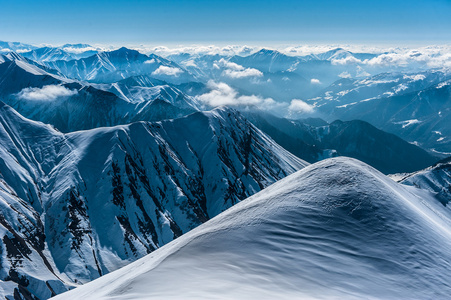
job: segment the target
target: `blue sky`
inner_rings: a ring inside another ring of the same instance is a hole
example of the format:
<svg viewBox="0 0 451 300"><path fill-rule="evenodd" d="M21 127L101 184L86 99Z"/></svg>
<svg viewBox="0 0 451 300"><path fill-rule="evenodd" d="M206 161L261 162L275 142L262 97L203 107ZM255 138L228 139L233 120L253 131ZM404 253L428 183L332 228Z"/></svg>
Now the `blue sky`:
<svg viewBox="0 0 451 300"><path fill-rule="evenodd" d="M58 44L69 42L81 42L103 44L168 44L211 43L380 43L451 43L451 0L369 1L333 1L325 0L291 1L275 0L243 1L231 0L227 1L183 0L150 1L128 0L94 1L82 0L74 1L0 0L0 40Z"/></svg>

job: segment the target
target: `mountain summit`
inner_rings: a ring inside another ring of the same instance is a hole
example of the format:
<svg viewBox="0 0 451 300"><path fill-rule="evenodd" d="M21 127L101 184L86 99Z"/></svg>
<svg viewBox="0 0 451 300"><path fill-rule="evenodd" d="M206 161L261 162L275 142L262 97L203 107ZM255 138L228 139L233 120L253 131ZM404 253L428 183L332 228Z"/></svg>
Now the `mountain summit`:
<svg viewBox="0 0 451 300"><path fill-rule="evenodd" d="M62 295L56 299L184 299L368 299L448 299L451 292L449 279L451 267L451 242L450 219L440 215L442 205L432 198L424 198L420 191L399 185L374 169L356 160L343 157L330 159L312 165L280 181L242 202L201 226L144 258L124 268Z"/></svg>
<svg viewBox="0 0 451 300"><path fill-rule="evenodd" d="M5 104L0 104L0 237L2 241L0 279L8 282L0 295L10 297L15 294L46 299L81 283L85 283L144 256L210 219L233 205L308 164L289 153L256 128L237 111L225 108L219 108L209 112L197 113L178 119L152 123L140 122L127 125L63 134L42 123L27 120Z"/></svg>

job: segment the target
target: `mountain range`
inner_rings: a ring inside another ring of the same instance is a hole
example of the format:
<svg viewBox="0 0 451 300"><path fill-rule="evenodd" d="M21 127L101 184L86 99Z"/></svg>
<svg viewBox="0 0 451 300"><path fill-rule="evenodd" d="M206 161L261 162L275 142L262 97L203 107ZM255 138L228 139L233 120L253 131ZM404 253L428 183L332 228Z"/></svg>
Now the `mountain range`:
<svg viewBox="0 0 451 300"><path fill-rule="evenodd" d="M188 73L181 67L173 62L153 54L149 55L141 54L140 52L123 47L117 50L106 52L100 52L94 55L84 58L71 60L60 60L44 62L45 65L58 71L70 78L98 83L112 83L126 78L131 76L144 75L152 75L159 79L167 80L171 80L175 83L194 81L195 77Z"/></svg>
<svg viewBox="0 0 451 300"><path fill-rule="evenodd" d="M356 160L343 157L325 160L307 167L274 184L144 258L90 283L61 295L55 299L179 299L182 294L184 299L294 299L447 299L451 291L449 280L451 255L450 248L451 216L438 201L423 191L398 184L367 165Z"/></svg>
<svg viewBox="0 0 451 300"><path fill-rule="evenodd" d="M0 164L2 256L1 280L9 282L2 295L9 297L36 297L46 299L75 285L87 282L122 266L151 252L208 220L238 202L308 164L283 149L234 110L225 108L203 113L196 113L180 119L153 123L140 122L122 126L63 134L44 124L26 119L3 103L0 108Z"/></svg>
<svg viewBox="0 0 451 300"><path fill-rule="evenodd" d="M131 79L112 85L98 86L67 78L62 74L54 70L38 65L20 56L10 54L5 56L0 56L0 86L0 96L3 101L17 110L24 116L53 125L59 130L65 132L95 128L99 126L109 126L129 123L135 121L151 121L182 116L198 110L196 101L179 90L166 84L155 87L149 87L144 84L151 81L140 78Z"/></svg>
<svg viewBox="0 0 451 300"><path fill-rule="evenodd" d="M380 130L368 123L360 120L344 121L336 120L330 123L320 119L287 120L283 118L279 118L267 113L257 111L245 113L246 117L255 125L270 136L283 147L304 160L313 163L326 158L337 156L347 156L356 158L376 168L380 171L387 174L402 172L413 172L427 167L436 162L437 158L418 147L403 140L395 135Z"/></svg>
<svg viewBox="0 0 451 300"><path fill-rule="evenodd" d="M11 54L3 57L4 62L0 66L0 95L4 95L3 101L28 118L50 124L62 132L91 129L102 126L115 126L137 121L153 121L180 117L199 110L201 105L195 95L197 90L203 90L204 86L191 84L174 85L147 75L133 76L111 84L106 83L96 84L70 79L59 72L40 66L25 58ZM386 173L412 172L426 167L438 160L436 157L394 136L385 133L364 122L354 120L345 122L336 121L329 124L323 121L316 125L306 124L302 121L288 119L272 116L261 109L244 112L251 122L291 152L301 158L312 163L331 156L344 155L358 158Z"/></svg>
<svg viewBox="0 0 451 300"><path fill-rule="evenodd" d="M0 42L0 296L6 299L46 299L61 294L59 299L162 299L291 299L295 298L356 299L447 299L450 292L451 182L450 73L445 55L430 48L409 52L399 49L368 53L338 48L307 54L299 46L280 50L250 47L217 52L194 47L180 52L155 48L152 53L125 48L102 48L80 43L55 46Z"/></svg>

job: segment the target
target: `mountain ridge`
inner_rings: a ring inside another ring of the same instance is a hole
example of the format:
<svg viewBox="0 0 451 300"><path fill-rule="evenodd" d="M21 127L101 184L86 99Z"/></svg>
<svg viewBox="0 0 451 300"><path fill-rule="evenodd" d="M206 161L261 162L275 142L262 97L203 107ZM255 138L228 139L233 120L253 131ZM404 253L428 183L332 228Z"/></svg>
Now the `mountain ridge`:
<svg viewBox="0 0 451 300"><path fill-rule="evenodd" d="M143 256L204 222L243 199L307 164L279 146L235 111L227 108L219 108L210 112L192 114L183 118L152 123L142 122L64 134L41 122L29 121L5 104L0 104L0 196L7 205L2 210L4 216L1 222L0 231L3 242L1 280L8 281L10 289L4 292L4 296L18 293L24 296L30 294L45 299L70 287L96 278Z"/></svg>
<svg viewBox="0 0 451 300"><path fill-rule="evenodd" d="M405 299L424 298L446 299L451 289L447 278L449 274L449 243L451 218L435 213L442 206L436 200L415 189L399 185L369 166L354 159L341 157L329 159L309 166L281 180L157 251L126 267L59 296L55 299L106 299L112 297L143 299L176 299L182 295L186 299L213 298L220 299L245 299L258 297L262 299L322 298L372 299L389 298ZM200 281L203 285L193 285Z"/></svg>

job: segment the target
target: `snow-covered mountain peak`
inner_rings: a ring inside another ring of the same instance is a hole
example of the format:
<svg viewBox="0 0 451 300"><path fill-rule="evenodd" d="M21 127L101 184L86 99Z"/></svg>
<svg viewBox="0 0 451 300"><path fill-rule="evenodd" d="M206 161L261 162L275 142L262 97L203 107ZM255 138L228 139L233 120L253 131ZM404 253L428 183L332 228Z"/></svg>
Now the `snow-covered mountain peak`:
<svg viewBox="0 0 451 300"><path fill-rule="evenodd" d="M256 56L254 57L261 56L268 56L281 55L282 53L278 52L280 51L269 49L264 48L260 50L250 56Z"/></svg>
<svg viewBox="0 0 451 300"><path fill-rule="evenodd" d="M342 48L336 48L326 52L318 54L316 54L316 57L321 60L330 60L328 61L335 59L343 59L348 57L353 56L352 53Z"/></svg>
<svg viewBox="0 0 451 300"><path fill-rule="evenodd" d="M10 282L0 294L10 297L14 294L31 295L44 299L78 284L87 282L144 256L201 224L242 200L308 164L285 150L260 131L235 110L220 108L211 112L195 113L182 118L152 123L142 122L63 134L44 124L27 120L6 105L0 103L0 204L5 217L0 219L0 236L7 246L2 249L1 279Z"/></svg>
<svg viewBox="0 0 451 300"><path fill-rule="evenodd" d="M5 102L0 101L0 116L4 124L15 128L28 127L23 133L27 133L32 135L33 131L35 131L35 128L46 128L54 133L56 133L52 126L39 122L27 119L21 115L11 107L4 103Z"/></svg>
<svg viewBox="0 0 451 300"><path fill-rule="evenodd" d="M0 54L0 61L4 62L7 61L24 60L26 60L22 56L15 52L9 52L6 54Z"/></svg>
<svg viewBox="0 0 451 300"><path fill-rule="evenodd" d="M134 57L135 58L142 56L147 58L147 56L143 54L142 55L139 51L131 49L125 47L121 47L121 48L108 52L103 52L105 53L112 57L119 58L127 57L130 58Z"/></svg>
<svg viewBox="0 0 451 300"><path fill-rule="evenodd" d="M54 61L59 60L70 60L74 58L68 53L62 49L58 48L48 47L43 47L41 48L35 49L31 51L22 53L23 56L38 62Z"/></svg>
<svg viewBox="0 0 451 300"><path fill-rule="evenodd" d="M419 299L446 299L451 291L449 282L451 234L449 221L436 213L441 207L423 195L421 200L415 189L403 187L367 165L350 158L333 158L314 164L278 182L235 206L213 219L153 253L126 267L57 297L56 299L106 299L114 297L140 299L178 299L182 294L184 299L291 299L296 298L345 299L407 299L414 295Z"/></svg>
<svg viewBox="0 0 451 300"><path fill-rule="evenodd" d="M63 48L74 48L79 49L90 48L94 48L91 45L87 44L77 43L79 44L64 44L64 45L60 47Z"/></svg>

